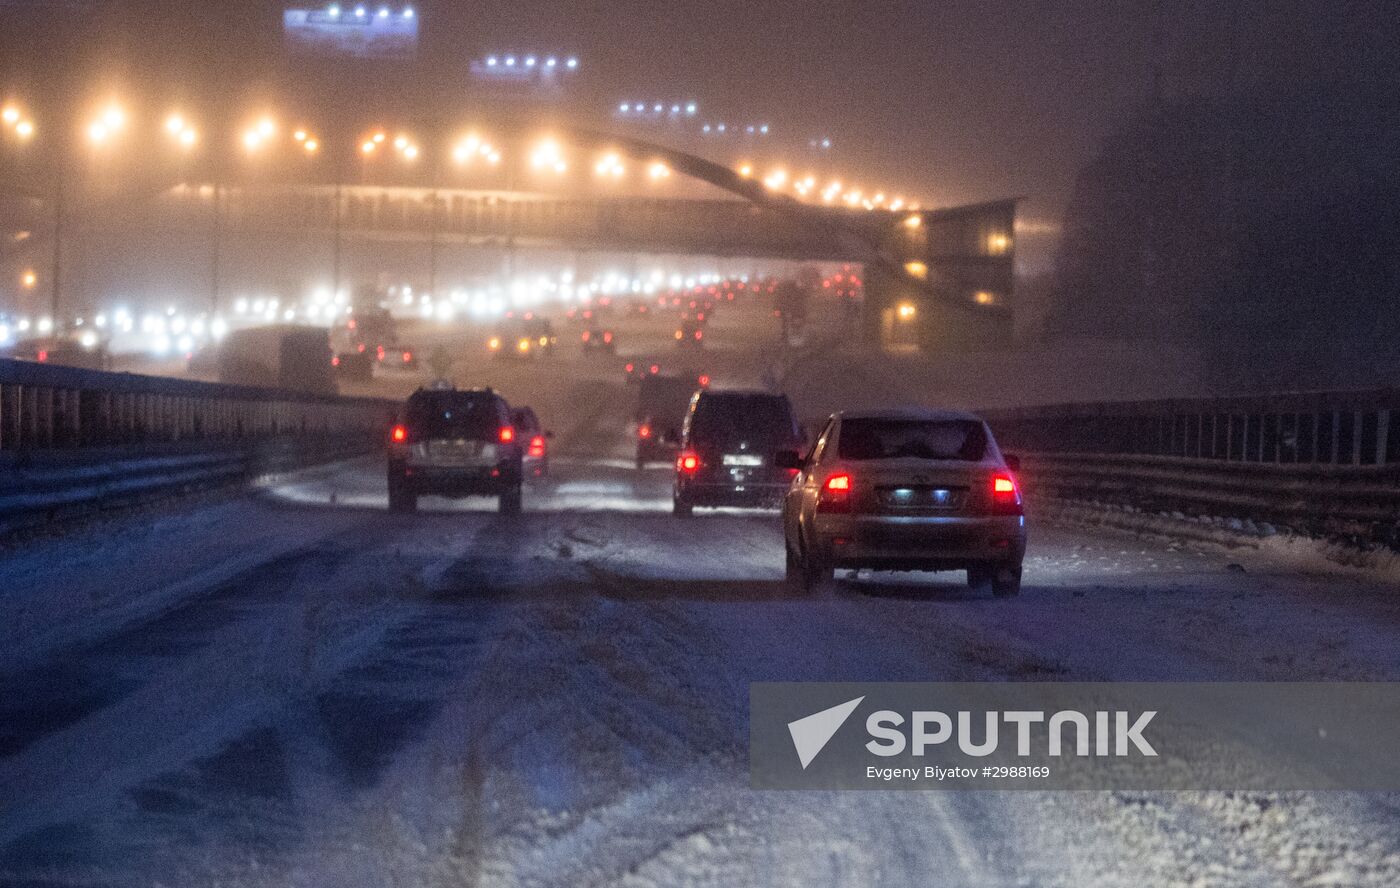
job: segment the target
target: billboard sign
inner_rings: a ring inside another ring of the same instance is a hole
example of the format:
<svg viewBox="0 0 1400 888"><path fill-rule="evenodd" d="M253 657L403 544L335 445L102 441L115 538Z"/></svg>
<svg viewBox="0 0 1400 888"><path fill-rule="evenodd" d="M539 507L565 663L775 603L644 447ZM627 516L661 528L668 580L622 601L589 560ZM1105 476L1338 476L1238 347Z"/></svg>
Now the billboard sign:
<svg viewBox="0 0 1400 888"><path fill-rule="evenodd" d="M285 8L283 18L285 40L292 50L300 54L328 57L378 58L410 58L416 53L418 38L418 16L414 7L404 6L396 8L383 5L333 3L322 7L312 8Z"/></svg>

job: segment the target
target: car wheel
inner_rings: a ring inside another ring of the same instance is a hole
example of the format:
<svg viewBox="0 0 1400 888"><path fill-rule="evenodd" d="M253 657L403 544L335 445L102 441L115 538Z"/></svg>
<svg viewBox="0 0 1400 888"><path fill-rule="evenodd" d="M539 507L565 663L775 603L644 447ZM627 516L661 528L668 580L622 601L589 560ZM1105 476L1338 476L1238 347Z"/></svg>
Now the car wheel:
<svg viewBox="0 0 1400 888"><path fill-rule="evenodd" d="M502 514L517 515L521 513L523 504L522 489L520 485L516 485L502 492L499 496L498 512Z"/></svg>
<svg viewBox="0 0 1400 888"><path fill-rule="evenodd" d="M414 513L417 509L417 496L406 488L402 482L391 479L388 486L388 507L391 512L400 513Z"/></svg>
<svg viewBox="0 0 1400 888"><path fill-rule="evenodd" d="M688 518L693 516L693 505L678 494L673 496L673 513L675 516Z"/></svg>
<svg viewBox="0 0 1400 888"><path fill-rule="evenodd" d="M1021 564L999 566L992 571L991 584L992 593L995 597L1002 598L1014 597L1020 595L1022 576L1022 568Z"/></svg>
<svg viewBox="0 0 1400 888"><path fill-rule="evenodd" d="M989 592L993 579L993 569L986 567L968 567L967 572L967 582L969 589L978 592Z"/></svg>
<svg viewBox="0 0 1400 888"><path fill-rule="evenodd" d="M789 593L795 595L805 594L806 590L806 579L801 559L793 551L791 546L784 542L785 555L785 582Z"/></svg>
<svg viewBox="0 0 1400 888"><path fill-rule="evenodd" d="M829 559L814 551L812 547L807 547L802 555L801 567L804 590L810 595L819 594L828 590L834 585L835 570Z"/></svg>

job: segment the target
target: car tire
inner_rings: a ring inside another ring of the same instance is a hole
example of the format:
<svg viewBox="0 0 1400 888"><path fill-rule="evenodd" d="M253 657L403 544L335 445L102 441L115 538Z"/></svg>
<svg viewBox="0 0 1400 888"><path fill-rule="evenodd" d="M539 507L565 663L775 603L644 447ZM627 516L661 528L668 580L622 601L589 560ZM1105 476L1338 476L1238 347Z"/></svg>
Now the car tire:
<svg viewBox="0 0 1400 888"><path fill-rule="evenodd" d="M673 515L678 517L689 518L693 516L693 504L678 494L673 496Z"/></svg>
<svg viewBox="0 0 1400 888"><path fill-rule="evenodd" d="M993 575L992 569L987 567L968 567L967 572L967 584L970 590L977 592L986 592L990 591Z"/></svg>
<svg viewBox="0 0 1400 888"><path fill-rule="evenodd" d="M1021 590L1022 574L1022 566L1019 564L999 566L993 570L990 583L993 596L1000 598L1006 598L1018 596Z"/></svg>
<svg viewBox="0 0 1400 888"><path fill-rule="evenodd" d="M800 558L785 541L784 545L785 553L785 574L784 579L789 595L802 595L806 593L806 580L802 562Z"/></svg>
<svg viewBox="0 0 1400 888"><path fill-rule="evenodd" d="M834 586L835 576L835 570L829 558L824 557L819 553L813 551L813 547L807 546L801 556L801 564L802 584L805 592L809 595L816 595L826 592Z"/></svg>
<svg viewBox="0 0 1400 888"><path fill-rule="evenodd" d="M390 478L388 485L388 510L395 513L411 514L417 511L417 495L407 489L403 481Z"/></svg>
<svg viewBox="0 0 1400 888"><path fill-rule="evenodd" d="M521 484L517 484L503 491L499 496L498 508L499 514L512 515L517 515L521 513L523 508L523 497Z"/></svg>

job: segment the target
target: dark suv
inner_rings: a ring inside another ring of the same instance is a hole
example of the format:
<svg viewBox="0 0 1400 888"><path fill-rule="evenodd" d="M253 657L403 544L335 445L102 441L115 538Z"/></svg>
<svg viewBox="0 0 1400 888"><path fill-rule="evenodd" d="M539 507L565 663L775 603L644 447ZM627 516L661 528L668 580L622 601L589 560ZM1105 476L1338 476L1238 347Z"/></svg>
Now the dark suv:
<svg viewBox="0 0 1400 888"><path fill-rule="evenodd" d="M449 497L497 496L501 513L518 514L522 505L522 449L512 422L511 408L504 398L489 389L464 391L449 389L421 389L410 396L390 436L387 465L389 509L399 512L414 512L420 495L437 495Z"/></svg>
<svg viewBox="0 0 1400 888"><path fill-rule="evenodd" d="M787 396L760 391L703 391L694 396L684 421L680 453L676 458L673 510L676 515L689 516L695 506L718 507L726 506L761 507L779 504L795 473L778 465L775 457L781 452L801 449L803 438Z"/></svg>

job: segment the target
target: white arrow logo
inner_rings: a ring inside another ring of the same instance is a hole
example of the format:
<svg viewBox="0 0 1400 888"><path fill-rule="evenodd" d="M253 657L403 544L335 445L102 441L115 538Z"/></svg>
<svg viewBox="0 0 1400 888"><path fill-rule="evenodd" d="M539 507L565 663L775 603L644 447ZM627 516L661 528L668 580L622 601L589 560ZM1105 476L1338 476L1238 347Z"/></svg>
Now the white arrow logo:
<svg viewBox="0 0 1400 888"><path fill-rule="evenodd" d="M804 770L826 745L864 698L862 696L792 722L787 725Z"/></svg>

